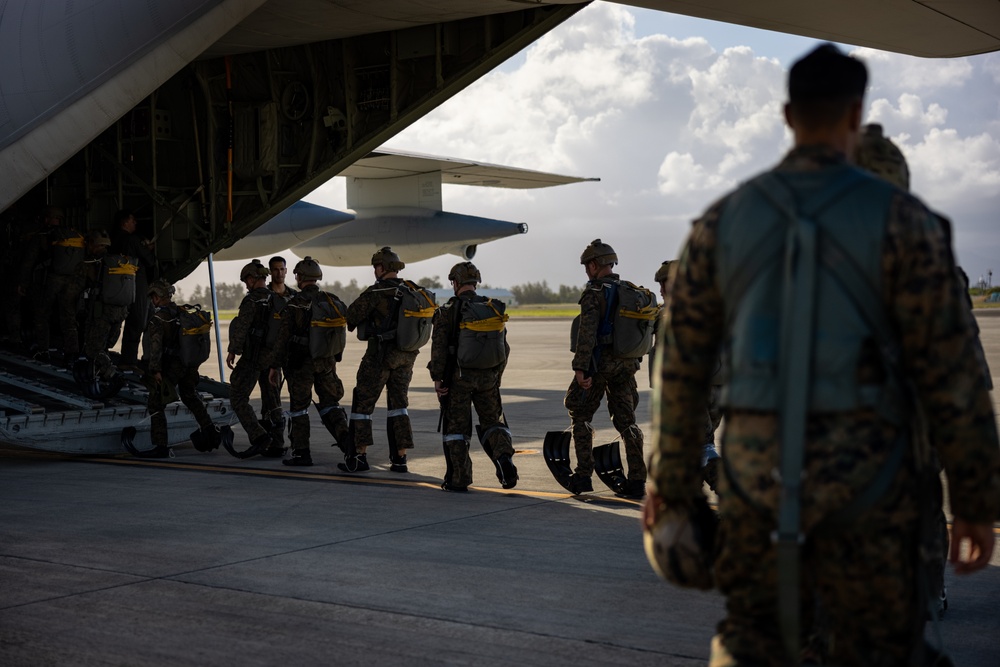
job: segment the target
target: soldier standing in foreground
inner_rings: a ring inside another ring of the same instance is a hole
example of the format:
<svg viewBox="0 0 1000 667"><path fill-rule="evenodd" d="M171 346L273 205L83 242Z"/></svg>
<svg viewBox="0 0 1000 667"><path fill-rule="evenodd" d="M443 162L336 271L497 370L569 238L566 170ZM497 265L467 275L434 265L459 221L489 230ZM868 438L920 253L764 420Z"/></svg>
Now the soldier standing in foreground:
<svg viewBox="0 0 1000 667"><path fill-rule="evenodd" d="M249 458L258 454L268 457L281 457L284 453L283 449L272 437L260 422L250 404L250 394L264 371L269 370L264 358L265 339L272 313L271 300L277 297L265 286L269 271L256 259L241 269L241 279L249 291L241 302L238 313L230 325L228 354L226 360L227 366L233 371L230 378L231 390L230 403L250 440L250 447L237 458ZM277 387L268 381L262 387L262 403L275 404Z"/></svg>
<svg viewBox="0 0 1000 667"><path fill-rule="evenodd" d="M592 476L594 469L592 419L606 394L613 424L624 440L628 469L628 487L622 495L643 496L646 477L646 468L643 457L643 435L635 420L635 410L638 404L638 394L635 376L640 364L640 359L616 357L611 351L613 334L609 301L616 298L615 294L620 278L612 269L619 259L612 247L597 239L585 248L581 256L581 261L589 281L580 299L581 315L572 367L575 375L566 393L564 404L570 414L577 465L570 481L570 490L574 493L593 491Z"/></svg>
<svg viewBox="0 0 1000 667"><path fill-rule="evenodd" d="M167 422L164 408L178 396L183 403L193 414L200 428L200 438L194 437L203 443L199 448L203 451L217 447L221 441L220 429L214 425L196 388L199 380L198 368L185 365L179 354L180 327L178 306L171 300L176 288L166 280L158 279L148 287L147 295L155 309L144 334L147 346L149 391L148 406L151 422L151 438L153 449L141 455L148 458L164 458L169 456Z"/></svg>
<svg viewBox="0 0 1000 667"><path fill-rule="evenodd" d="M359 295L350 305L346 316L349 330L361 327L358 334L367 340L367 348L358 369L350 418L350 428L355 454L345 453L345 463L337 465L342 471L363 472L370 470L366 452L373 443L372 415L384 387L387 391L387 436L389 441L391 472L408 472L406 450L414 447L411 423L408 414L408 389L412 380L413 368L418 351L403 351L398 348L394 337L397 320L401 316L398 292L404 282L397 274L406 266L388 246L374 253L371 261L376 282Z"/></svg>
<svg viewBox="0 0 1000 667"><path fill-rule="evenodd" d="M313 466L310 450L310 426L308 412L314 385L318 399L317 405L323 424L341 446L346 442L348 427L345 413L338 403L344 394L344 387L336 372L336 361L343 349L343 337L339 345L340 350L325 343L317 344L312 340L334 332L322 329L343 329L342 336L346 336L346 321L326 321L334 318L315 319L314 314L328 303L337 304L333 310L339 310L343 304L335 296L320 290L316 282L322 278L322 271L318 263L308 256L296 265L293 271L300 291L288 303L280 315L280 325L275 344L269 352L266 362L270 369L270 381L276 388L281 369L285 369L288 386L291 423L290 434L291 456L282 461L286 466Z"/></svg>
<svg viewBox="0 0 1000 667"><path fill-rule="evenodd" d="M471 409L473 405L480 420L480 439L484 449L494 463L498 479L504 489L513 488L519 478L512 460L514 451L510 432L504 417L500 394L500 380L510 351L506 341L504 304L476 294L475 290L482 277L471 261L455 264L448 275L456 295L434 314L431 357L428 367L443 410L443 443L446 460L446 472L442 487L445 491L466 492L472 481L472 466L469 449L472 432Z"/></svg>
<svg viewBox="0 0 1000 667"><path fill-rule="evenodd" d="M923 614L916 587L919 481L927 469L929 454L912 445L907 422L916 400L927 416L930 438L947 470L954 523L951 557L958 573L974 572L988 564L994 545L993 522L1000 512L1000 453L991 401L975 357L967 353L975 332L950 260L950 249L935 216L913 196L848 164L858 137L867 75L865 66L827 43L791 66L785 115L796 144L779 165L722 199L693 225L671 294L669 344L660 343L659 411L654 413L658 439L652 461L654 483L643 511L652 563L675 584L708 588L714 583L727 598L727 613L712 644L712 665L798 665L818 598L825 616L820 628L831 637L826 663L868 666L923 663ZM697 520L704 505L698 454L690 445L704 430L701 410L721 343L725 342L726 383L722 401L726 412L725 473L720 480L720 531L713 571L709 528Z"/></svg>

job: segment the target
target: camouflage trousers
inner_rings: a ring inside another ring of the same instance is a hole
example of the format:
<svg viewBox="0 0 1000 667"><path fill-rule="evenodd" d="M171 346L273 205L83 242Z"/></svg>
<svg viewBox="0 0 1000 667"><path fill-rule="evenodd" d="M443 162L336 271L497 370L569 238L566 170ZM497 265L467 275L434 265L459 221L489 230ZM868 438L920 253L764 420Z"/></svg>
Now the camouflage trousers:
<svg viewBox="0 0 1000 667"><path fill-rule="evenodd" d="M372 416L381 393L385 388L387 401L387 434L391 453L394 457L399 450L413 448L414 444L408 409L408 389L412 379L414 363L418 352L403 352L390 345L380 345L374 340L369 343L358 369L350 416L355 446L359 453L365 453L368 447L373 445Z"/></svg>
<svg viewBox="0 0 1000 667"><path fill-rule="evenodd" d="M280 424L283 418L281 398L280 395L283 378L279 380L278 386L271 385L269 377L269 368L263 368L260 373L257 381L261 394L261 418L275 424Z"/></svg>
<svg viewBox="0 0 1000 667"><path fill-rule="evenodd" d="M503 455L514 456L514 450L510 432L505 423L499 387L499 373L495 370L465 370L455 372L450 386L443 421L443 443L447 466L445 481L455 486L466 487L472 483L472 463L469 453L469 445L472 434L471 410L474 406L482 432L482 446L493 461Z"/></svg>
<svg viewBox="0 0 1000 667"><path fill-rule="evenodd" d="M49 274L46 279L46 283L40 294L39 300L35 303L34 326L35 343L42 351L50 348L51 320L54 308L58 319L61 349L67 358L76 358L79 353L79 335L77 319L77 304L83 288L79 277Z"/></svg>
<svg viewBox="0 0 1000 667"><path fill-rule="evenodd" d="M84 327L84 355L90 360L94 362L96 373L100 376L107 376L114 371L114 367L107 352L107 342L113 331L119 329L127 313L128 306L112 306L101 303L90 304L87 314Z"/></svg>
<svg viewBox="0 0 1000 667"><path fill-rule="evenodd" d="M800 549L800 613L802 654L789 661L782 641L778 611L778 577L776 549L772 539L782 488L771 476L778 457L774 436L777 421L773 417L739 414L730 421L725 437L725 474L719 479L720 530L716 547L715 577L718 588L726 597L727 617L719 623L710 666L748 665L781 667L805 659L835 665L877 667L910 664L911 656L922 644L924 607L921 600L918 561L920 521L915 475L905 460L885 494L869 508L833 523L831 518L874 479L896 439L887 426L883 437L866 422L851 423L810 420L802 497L802 524L806 539Z"/></svg>
<svg viewBox="0 0 1000 667"><path fill-rule="evenodd" d="M260 424L250 403L250 394L258 383L262 370L262 366L254 360L241 355L230 377L230 403L240 422L252 443L269 432ZM261 385L262 404L266 395L273 395L277 394L277 388L267 382Z"/></svg>
<svg viewBox="0 0 1000 667"><path fill-rule="evenodd" d="M577 463L574 472L590 478L594 470L593 447L593 430L591 423L603 397L607 395L608 409L614 426L623 438L627 462L629 480L645 481L647 472L643 454L643 435L635 421L635 411L638 401L635 366L627 361L612 361L603 366L601 372L591 376L592 384L589 390L584 389L573 379L566 393L564 404L570 415Z"/></svg>
<svg viewBox="0 0 1000 667"><path fill-rule="evenodd" d="M142 336L149 320L150 312L150 302L147 292L148 284L144 269L140 269L136 276L136 295L135 300L128 308L128 313L124 322L124 328L121 334L122 339L121 356L123 364L135 364L139 356L139 347Z"/></svg>
<svg viewBox="0 0 1000 667"><path fill-rule="evenodd" d="M182 402L193 414L200 428L210 428L213 424L204 403L196 389L199 380L198 369L183 366L176 357L164 358L161 374L161 382L176 386L177 394ZM173 392L160 390L153 386L150 391L147 405L151 421L151 441L154 446L168 446L167 420L164 409L168 403L166 397Z"/></svg>
<svg viewBox="0 0 1000 667"><path fill-rule="evenodd" d="M300 452L309 450L310 426L308 411L314 388L317 398L317 405L324 424L339 442L346 435L347 431L346 415L338 403L344 397L344 387L336 372L336 362L332 359L305 360L300 366L285 368L288 388L291 423L290 430L290 443L293 451Z"/></svg>

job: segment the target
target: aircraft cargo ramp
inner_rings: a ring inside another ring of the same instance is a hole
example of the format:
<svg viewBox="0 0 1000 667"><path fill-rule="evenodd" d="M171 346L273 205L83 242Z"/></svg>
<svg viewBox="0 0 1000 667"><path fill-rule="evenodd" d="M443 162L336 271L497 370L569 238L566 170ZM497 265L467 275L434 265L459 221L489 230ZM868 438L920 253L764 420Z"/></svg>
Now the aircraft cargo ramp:
<svg viewBox="0 0 1000 667"><path fill-rule="evenodd" d="M150 419L146 408L148 392L136 374L128 373L123 387L115 396L104 400L89 398L81 390L69 369L31 359L3 349L0 353L0 444L67 454L98 455L122 453L121 435L123 428L134 427L137 431L135 447L142 450L152 447L149 437ZM228 388L205 378L199 387L213 421L220 426L230 424L234 416L228 401ZM181 402L175 402L166 407L170 444L185 441L198 426L191 412Z"/></svg>

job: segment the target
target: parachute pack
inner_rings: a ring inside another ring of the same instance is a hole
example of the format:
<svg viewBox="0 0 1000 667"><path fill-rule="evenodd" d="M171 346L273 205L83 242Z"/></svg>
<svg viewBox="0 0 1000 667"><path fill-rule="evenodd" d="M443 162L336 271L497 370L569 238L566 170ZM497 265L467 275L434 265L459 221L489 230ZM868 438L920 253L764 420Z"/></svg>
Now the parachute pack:
<svg viewBox="0 0 1000 667"><path fill-rule="evenodd" d="M66 276L73 275L85 258L85 249L84 236L75 230L59 226L50 233L51 245L50 251L51 261L50 269L53 274Z"/></svg>
<svg viewBox="0 0 1000 667"><path fill-rule="evenodd" d="M136 291L136 275L139 267L135 259L125 255L109 254L102 257L101 276L101 301L105 304L113 306L129 306L135 301Z"/></svg>
<svg viewBox="0 0 1000 667"><path fill-rule="evenodd" d="M651 349L655 322L659 312L656 297L650 290L623 280L606 284L614 287L610 295L605 291L607 302L607 310L598 333L598 343L611 344L611 356L618 358L643 358Z"/></svg>
<svg viewBox="0 0 1000 667"><path fill-rule="evenodd" d="M189 368L196 368L210 358L212 317L198 305L178 305L178 351L182 364Z"/></svg>
<svg viewBox="0 0 1000 667"><path fill-rule="evenodd" d="M405 280L397 289L395 299L398 305L395 333L395 343L400 350L408 352L417 351L429 341L431 334L433 316L437 306L434 294L422 287L411 281Z"/></svg>
<svg viewBox="0 0 1000 667"><path fill-rule="evenodd" d="M486 297L477 297L476 301L461 299L454 305L461 308L459 316L456 356L459 368L478 369L491 369L506 361L505 335L505 324L510 318L505 312L505 303Z"/></svg>
<svg viewBox="0 0 1000 667"><path fill-rule="evenodd" d="M347 323L344 314L347 308L343 301L329 293L320 291L312 301L308 338L309 355L313 359L335 358L341 355L346 346Z"/></svg>

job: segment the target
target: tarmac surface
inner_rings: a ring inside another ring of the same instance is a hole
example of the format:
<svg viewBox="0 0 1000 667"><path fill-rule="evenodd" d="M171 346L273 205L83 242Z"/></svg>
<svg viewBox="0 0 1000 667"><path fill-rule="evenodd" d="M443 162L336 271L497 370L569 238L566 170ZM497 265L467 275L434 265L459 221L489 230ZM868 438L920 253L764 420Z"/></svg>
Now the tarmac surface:
<svg viewBox="0 0 1000 667"><path fill-rule="evenodd" d="M409 399L416 442L406 475L388 472L384 396L374 416L376 447L368 452L373 471L362 476L340 473L335 464L343 459L313 411L311 468L289 468L272 459L235 460L222 449L205 455L184 444L170 460L137 460L129 457L73 458L0 450L0 665L487 665L705 665L714 628L724 613L722 596L670 587L655 576L642 554L638 502L618 499L595 478L595 494L570 497L553 481L540 454L544 432L569 428L562 398L570 380L569 321L514 319L508 327L512 354L501 391L513 433L520 479L515 490L502 491L487 456L473 443L474 487L468 494L445 493L438 488L445 467L437 427L438 405L426 369L427 349L418 356ZM986 571L968 578L947 574L950 608L939 630L957 666L997 666L1000 635L1000 548ZM1000 317L979 317L991 368L1000 368ZM350 394L364 345L353 339L338 370ZM649 440L649 393L645 364L640 373L640 423ZM604 410L595 420L595 444L614 441L616 435ZM247 447L246 434L236 425L237 447Z"/></svg>

